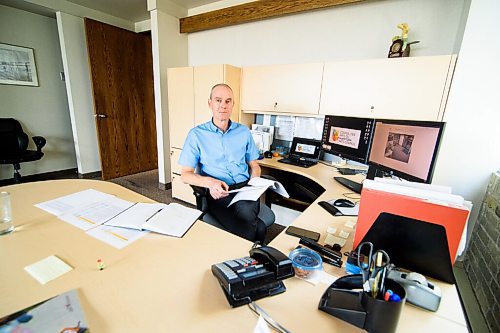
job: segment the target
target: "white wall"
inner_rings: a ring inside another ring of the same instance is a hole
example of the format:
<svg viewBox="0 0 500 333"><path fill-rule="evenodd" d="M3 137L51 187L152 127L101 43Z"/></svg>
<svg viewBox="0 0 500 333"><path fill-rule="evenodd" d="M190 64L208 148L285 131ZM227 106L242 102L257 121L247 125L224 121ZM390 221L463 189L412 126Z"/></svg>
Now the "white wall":
<svg viewBox="0 0 500 333"><path fill-rule="evenodd" d="M21 174L26 175L67 169L76 168L76 162L65 85L60 79L60 74L63 70L59 45L56 20L43 16L4 6L0 6L0 42L33 48L38 75L39 87L7 85L0 85L0 117L12 117L18 119L29 136L38 135L44 136L47 140L47 144L44 149L45 156L39 161L21 164ZM13 166L0 165L0 179L12 178L13 173ZM30 141L30 146L34 149L34 144Z"/></svg>
<svg viewBox="0 0 500 333"><path fill-rule="evenodd" d="M499 132L500 116L499 106L500 102L499 86L500 78L500 43L498 37L488 38L486 36L500 36L500 28L498 22L500 11L500 2L496 0L472 0L471 5L460 52L457 63L445 114L446 128L434 176L434 183L452 184L455 191L468 199L473 201L475 206L470 220L475 222L491 174L500 168L500 136Z"/></svg>
<svg viewBox="0 0 500 333"><path fill-rule="evenodd" d="M367 59L374 58L386 58L393 37L402 31L395 26L406 21L410 26L409 41L420 40L420 44L412 45L412 56L437 55L456 53L457 41L462 39L460 26L465 0L386 0L384 1L371 1L341 6L293 15L194 33L189 34L189 66L224 63L240 66L271 64L302 63L322 61ZM218 2L219 7L226 7L232 4L230 0ZM200 12L192 9L189 14Z"/></svg>
<svg viewBox="0 0 500 333"><path fill-rule="evenodd" d="M167 68L172 67L181 67L187 65L187 36L179 33L179 22L177 18L158 9L153 9L150 11L151 17L151 24L153 63L154 86L156 118L157 140L158 159L159 183L166 184L171 182L170 152L168 105L167 86Z"/></svg>
<svg viewBox="0 0 500 333"><path fill-rule="evenodd" d="M78 169L78 174L85 174L95 172L101 170L97 139L97 134L94 117L93 99L91 88L85 32L83 19L75 16L59 12L57 12L57 21L62 58L66 80L66 87L70 112L71 122Z"/></svg>

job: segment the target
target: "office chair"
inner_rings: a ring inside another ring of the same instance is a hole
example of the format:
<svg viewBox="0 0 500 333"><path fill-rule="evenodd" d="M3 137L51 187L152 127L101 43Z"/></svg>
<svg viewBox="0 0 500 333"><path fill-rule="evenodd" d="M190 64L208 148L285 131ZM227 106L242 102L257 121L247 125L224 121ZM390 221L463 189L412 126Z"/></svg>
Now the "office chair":
<svg viewBox="0 0 500 333"><path fill-rule="evenodd" d="M44 155L42 149L46 143L46 138L39 136L32 137L32 138L38 150L27 150L29 140L28 135L24 132L20 123L16 120L12 118L0 118L0 164L12 164L14 167L14 173L13 178L16 184L21 182L20 163L40 160Z"/></svg>
<svg viewBox="0 0 500 333"><path fill-rule="evenodd" d="M196 198L196 205L197 209L203 212L202 216L200 218L202 221L226 231L228 231L215 217L208 212L208 200L207 198L210 194L208 188L201 187L193 185L189 185L193 188L193 193ZM265 203L260 202L260 210L258 217L265 225L267 230L275 221L275 216L273 212L270 207L271 203L268 192L267 194L266 192ZM260 176L263 178L273 178L268 176Z"/></svg>

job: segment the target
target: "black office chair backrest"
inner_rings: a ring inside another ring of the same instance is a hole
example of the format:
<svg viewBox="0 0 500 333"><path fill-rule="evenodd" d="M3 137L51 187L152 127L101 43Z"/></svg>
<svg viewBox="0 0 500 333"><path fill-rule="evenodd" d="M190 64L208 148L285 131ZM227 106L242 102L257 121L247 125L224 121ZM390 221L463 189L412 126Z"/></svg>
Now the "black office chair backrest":
<svg viewBox="0 0 500 333"><path fill-rule="evenodd" d="M24 132L20 123L16 120L12 118L0 118L0 142L2 143L0 146L0 154L15 154L26 150L28 146L29 140L28 135Z"/></svg>

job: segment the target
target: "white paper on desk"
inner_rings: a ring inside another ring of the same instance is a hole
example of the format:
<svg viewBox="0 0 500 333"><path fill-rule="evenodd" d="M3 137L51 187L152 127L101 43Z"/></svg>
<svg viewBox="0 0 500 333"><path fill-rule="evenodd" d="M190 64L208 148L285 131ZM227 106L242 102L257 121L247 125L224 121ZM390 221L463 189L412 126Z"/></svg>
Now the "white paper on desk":
<svg viewBox="0 0 500 333"><path fill-rule="evenodd" d="M108 226L104 225L99 226L94 228L87 231L86 234L102 241L118 249L121 249L130 244L134 242L149 233L146 231L141 231L133 229L124 228Z"/></svg>
<svg viewBox="0 0 500 333"><path fill-rule="evenodd" d="M435 190L431 187L419 188L411 186L407 186L407 182L402 182L399 184L383 182L366 179L363 183L363 188L371 189L414 197L429 201L437 204L446 205L452 204L460 206L464 204L464 198L460 196L444 192L440 190Z"/></svg>
<svg viewBox="0 0 500 333"><path fill-rule="evenodd" d="M24 269L35 279L42 284L45 284L50 281L72 270L72 267L67 264L56 256L52 255L35 263L25 267Z"/></svg>
<svg viewBox="0 0 500 333"><path fill-rule="evenodd" d="M253 333L271 333L271 331L268 326L267 322L265 320L262 315L260 315L257 322L256 326L254 329Z"/></svg>
<svg viewBox="0 0 500 333"><path fill-rule="evenodd" d="M79 207L73 209L68 212L61 215L58 217L62 220L85 231L90 229L98 225L102 224L126 211L136 204L116 197L112 197L105 200L92 203Z"/></svg>
<svg viewBox="0 0 500 333"><path fill-rule="evenodd" d="M143 230L143 225L152 217L163 209L168 205L160 203L136 203L128 209L119 214L106 222L105 224L109 226L122 227L135 229L139 230Z"/></svg>
<svg viewBox="0 0 500 333"><path fill-rule="evenodd" d="M146 222L143 226L144 229L159 233L177 237L182 237L196 221L202 213L201 211L175 203L171 203Z"/></svg>
<svg viewBox="0 0 500 333"><path fill-rule="evenodd" d="M107 200L115 196L92 189L82 191L78 192L41 203L35 204L35 206L52 214L58 216L62 214L70 211L77 208L93 203Z"/></svg>

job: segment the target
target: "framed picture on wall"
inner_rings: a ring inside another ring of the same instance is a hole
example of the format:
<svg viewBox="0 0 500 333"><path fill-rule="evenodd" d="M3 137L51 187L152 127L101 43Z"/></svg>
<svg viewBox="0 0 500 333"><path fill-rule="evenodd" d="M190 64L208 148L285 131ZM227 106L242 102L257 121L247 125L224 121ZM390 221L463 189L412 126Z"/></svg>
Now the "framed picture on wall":
<svg viewBox="0 0 500 333"><path fill-rule="evenodd" d="M22 85L31 86L38 86L38 81L34 55L34 50L30 48L1 43L0 44L0 84Z"/></svg>

